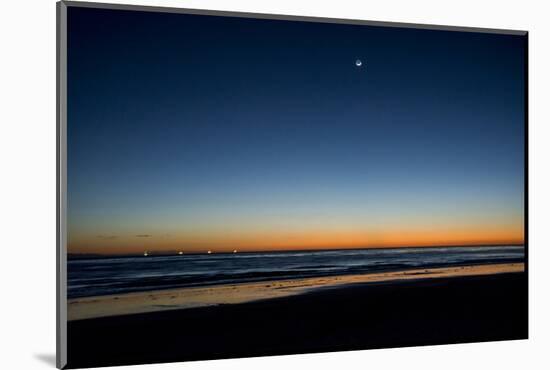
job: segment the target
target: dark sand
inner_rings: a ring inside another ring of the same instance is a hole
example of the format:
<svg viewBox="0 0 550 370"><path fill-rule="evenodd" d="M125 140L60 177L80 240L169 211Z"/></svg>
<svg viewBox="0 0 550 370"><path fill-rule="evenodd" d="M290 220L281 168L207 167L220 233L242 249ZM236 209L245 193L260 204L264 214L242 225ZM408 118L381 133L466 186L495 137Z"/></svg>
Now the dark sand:
<svg viewBox="0 0 550 370"><path fill-rule="evenodd" d="M495 275L427 279L411 281L347 285L298 295L255 302L72 321L68 323L68 368L243 357L392 347L518 339L527 339L527 273L507 273Z"/></svg>

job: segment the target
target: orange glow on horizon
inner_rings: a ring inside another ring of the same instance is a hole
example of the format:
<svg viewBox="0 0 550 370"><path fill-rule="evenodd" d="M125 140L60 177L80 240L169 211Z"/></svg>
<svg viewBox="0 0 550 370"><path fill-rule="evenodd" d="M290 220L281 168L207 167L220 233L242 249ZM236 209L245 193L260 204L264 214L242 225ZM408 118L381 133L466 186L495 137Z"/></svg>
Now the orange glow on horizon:
<svg viewBox="0 0 550 370"><path fill-rule="evenodd" d="M69 237L69 253L114 254L126 254L141 253L145 250L152 252L183 251L191 253L201 253L210 250L214 252L231 252L235 249L242 251L259 251L325 249L376 248L386 248L405 247L510 244L524 244L524 231L522 225L514 227L440 227L436 229L422 228L395 230L316 230L269 233L213 233L209 235L158 235L152 234L145 237L141 235L109 237L98 238L97 236L79 237Z"/></svg>

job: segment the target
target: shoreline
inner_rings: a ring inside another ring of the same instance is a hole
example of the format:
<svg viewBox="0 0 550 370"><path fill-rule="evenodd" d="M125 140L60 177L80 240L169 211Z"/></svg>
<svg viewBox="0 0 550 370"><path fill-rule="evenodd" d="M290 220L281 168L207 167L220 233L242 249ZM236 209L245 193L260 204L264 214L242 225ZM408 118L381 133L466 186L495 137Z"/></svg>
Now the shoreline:
<svg viewBox="0 0 550 370"><path fill-rule="evenodd" d="M119 294L68 299L68 320L72 321L166 311L181 310L204 307L245 303L300 295L304 293L326 289L355 285L438 279L443 278L477 276L524 272L525 268L524 263L503 263L495 264L460 266L437 268L418 269L350 275L343 275L285 280L279 280L198 287L191 287Z"/></svg>
<svg viewBox="0 0 550 370"><path fill-rule="evenodd" d="M527 274L523 272L480 275L396 280L378 283L337 285L326 289L315 289L306 293L237 304L226 304L203 307L69 321L67 326L68 342L68 368L104 366L262 356L444 344L504 340L528 339L528 323Z"/></svg>

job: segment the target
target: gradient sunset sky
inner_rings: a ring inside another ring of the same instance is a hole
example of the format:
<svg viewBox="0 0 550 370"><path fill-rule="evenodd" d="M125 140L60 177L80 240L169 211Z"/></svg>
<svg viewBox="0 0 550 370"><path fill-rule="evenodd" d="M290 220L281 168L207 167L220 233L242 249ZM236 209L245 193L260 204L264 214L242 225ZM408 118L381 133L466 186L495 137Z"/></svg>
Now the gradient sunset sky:
<svg viewBox="0 0 550 370"><path fill-rule="evenodd" d="M70 253L141 253L145 251L183 250L189 252L245 250L521 243L524 237L524 37L520 36L313 23L78 8L68 7L68 248Z"/></svg>

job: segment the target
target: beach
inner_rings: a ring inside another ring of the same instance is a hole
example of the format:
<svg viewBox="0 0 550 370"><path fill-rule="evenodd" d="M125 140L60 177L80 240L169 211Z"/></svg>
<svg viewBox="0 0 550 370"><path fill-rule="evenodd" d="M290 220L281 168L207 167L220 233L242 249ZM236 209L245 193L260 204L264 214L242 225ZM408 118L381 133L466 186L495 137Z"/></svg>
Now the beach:
<svg viewBox="0 0 550 370"><path fill-rule="evenodd" d="M259 300L277 298L301 294L311 291L358 283L371 283L394 282L422 278L436 278L492 274L523 271L524 267L523 263L512 263L508 264L495 264L423 269L411 269L403 271L393 271L376 273L347 275L257 282L174 289L89 297L72 299L68 300L68 321L74 320L171 310L184 309L217 305L244 303Z"/></svg>
<svg viewBox="0 0 550 370"><path fill-rule="evenodd" d="M82 367L239 357L452 343L518 339L527 338L527 279L523 263L511 263L385 272L368 274L287 280L165 290L73 299L69 301L68 341L69 345L69 367Z"/></svg>

